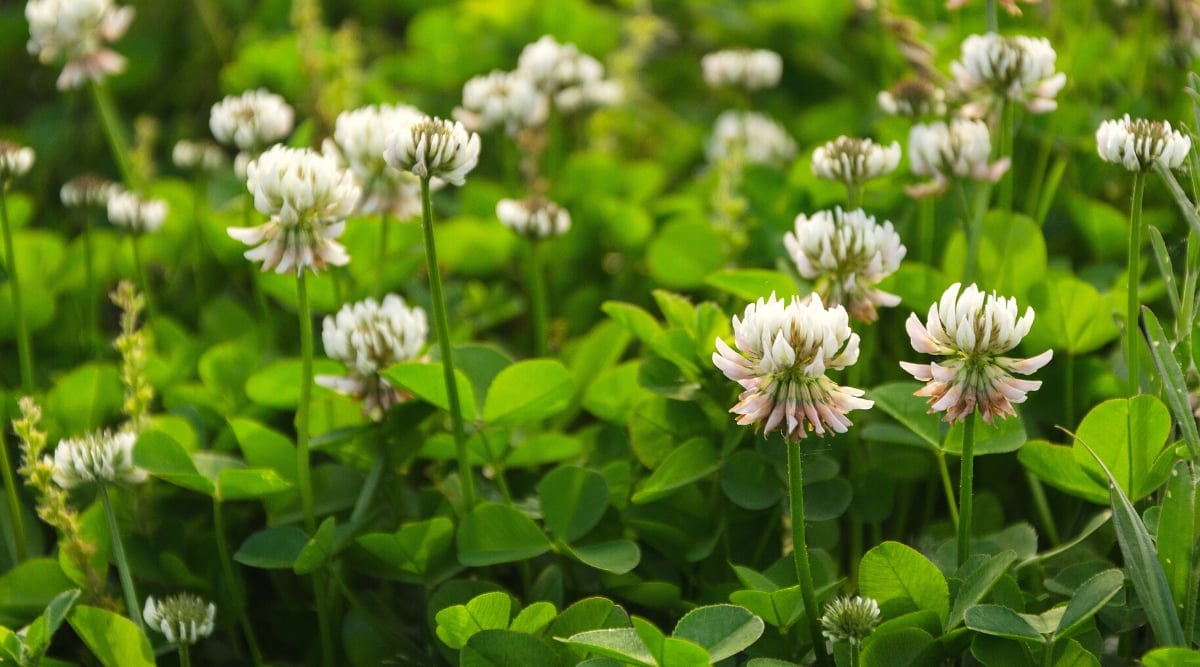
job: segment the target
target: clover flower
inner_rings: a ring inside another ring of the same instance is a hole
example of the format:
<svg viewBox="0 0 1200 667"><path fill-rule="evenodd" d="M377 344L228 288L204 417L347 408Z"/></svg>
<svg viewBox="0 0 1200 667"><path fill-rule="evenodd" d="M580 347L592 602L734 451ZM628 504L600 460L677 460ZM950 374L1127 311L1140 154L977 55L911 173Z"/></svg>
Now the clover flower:
<svg viewBox="0 0 1200 667"><path fill-rule="evenodd" d="M256 208L270 219L267 223L254 227L232 227L227 230L230 236L249 245L258 245L244 254L248 260L263 262L262 271L273 270L281 274L293 269L298 276L306 267L318 271L330 265L340 266L350 261L346 251L336 240L343 232L346 218L354 212L361 191L350 172L341 168L335 159L307 149L297 149L276 145L247 165L247 187L253 195Z"/></svg>
<svg viewBox="0 0 1200 667"><path fill-rule="evenodd" d="M122 190L121 186L104 178L91 174L84 174L68 181L60 189L60 199L63 205L70 208L88 208L98 206L106 206L111 197Z"/></svg>
<svg viewBox="0 0 1200 667"><path fill-rule="evenodd" d="M1123 165L1128 171L1149 171L1156 162L1161 162L1167 167L1173 169L1182 165L1191 147L1190 137L1172 129L1171 125L1165 121L1132 120L1127 113L1122 119L1104 121L1096 131L1097 152L1104 161Z"/></svg>
<svg viewBox="0 0 1200 667"><path fill-rule="evenodd" d="M78 89L90 81L101 83L108 77L123 71L126 63L125 58L104 46L121 38L133 20L135 10L131 7L116 7L111 0L29 0L24 13L29 24L30 36L27 46L29 53L36 56L41 63L48 64L65 58L66 63L56 82L58 90Z"/></svg>
<svg viewBox="0 0 1200 667"><path fill-rule="evenodd" d="M929 398L930 412L945 412L945 421L954 422L970 418L973 412L980 411L985 422L991 424L994 418L1016 415L1011 403L1024 403L1028 392L1040 389L1041 381L1016 379L1012 374L1028 375L1043 367L1053 358L1051 349L1029 359L1016 359L999 355L1014 349L1029 331L1035 318L1032 308L1027 308L1024 315L1019 317L1016 299L983 294L974 284L960 290L960 283L955 283L945 291L939 303L932 304L924 326L915 312L905 321L912 347L919 352L947 357L941 361L924 364L900 362L901 367L916 379L928 383L915 394Z"/></svg>
<svg viewBox="0 0 1200 667"><path fill-rule="evenodd" d="M761 428L766 434L781 428L786 441L793 443L806 437L810 430L821 436L828 431L844 433L852 423L845 415L852 410L871 408L873 401L860 398L864 392L855 388L839 386L825 375L827 369L841 370L857 361L859 354L859 337L850 330L847 313L840 305L826 309L817 293L803 301L794 296L789 303L772 295L768 300L761 299L747 306L741 319L734 315L732 322L737 352L718 337L712 361L728 378L739 383L744 390L730 412L739 415L736 423Z"/></svg>
<svg viewBox="0 0 1200 667"><path fill-rule="evenodd" d="M718 117L706 150L709 162L716 162L729 157L736 150L744 161L751 164L780 165L791 161L796 155L796 144L779 123L764 115L756 112L725 111Z"/></svg>
<svg viewBox="0 0 1200 667"><path fill-rule="evenodd" d="M133 449L138 436L132 431L102 431L75 438L68 438L60 441L53 453L53 479L61 488L70 489L92 482L110 483L114 482L139 483L146 479L147 473L133 463Z"/></svg>
<svg viewBox="0 0 1200 667"><path fill-rule="evenodd" d="M942 121L915 125L910 129L908 152L912 171L917 175L931 177L931 182L909 188L910 195L921 196L943 192L953 178L996 181L1008 170L1010 160L1006 157L989 164L991 149L990 135L986 124L982 121L956 118L948 124Z"/></svg>
<svg viewBox="0 0 1200 667"><path fill-rule="evenodd" d="M1022 36L1002 36L995 33L972 35L963 41L961 60L952 62L950 67L959 87L966 93L980 93L995 95L1023 104L1032 113L1046 113L1057 108L1055 97L1065 84L1066 74L1055 72L1056 54L1048 39Z"/></svg>
<svg viewBox="0 0 1200 667"><path fill-rule="evenodd" d="M946 115L945 91L927 80L919 78L907 78L899 81L887 90L881 91L877 96L877 101L882 110L889 115L906 117L914 121L922 117L931 116L940 117Z"/></svg>
<svg viewBox="0 0 1200 667"><path fill-rule="evenodd" d="M418 215L421 209L419 180L411 173L388 168L383 156L387 146L386 139L391 132L402 131L426 117L419 109L408 105L373 105L341 113L336 119L333 139L325 142L322 152L336 157L347 166L364 191L357 211L364 214L388 213L403 221Z"/></svg>
<svg viewBox="0 0 1200 667"><path fill-rule="evenodd" d="M549 98L541 92L531 79L520 72L506 72L497 70L488 74L475 77L467 81L463 88L462 106L454 110L453 117L471 131L485 131L502 125L510 135L524 128L539 126L545 122L549 112Z"/></svg>
<svg viewBox="0 0 1200 667"><path fill-rule="evenodd" d="M823 629L822 634L832 642L845 641L855 646L860 646L863 640L872 633L880 622L881 616L877 602L871 598L865 598L857 595L852 597L848 596L840 596L826 605L825 611L820 620Z"/></svg>
<svg viewBox="0 0 1200 667"><path fill-rule="evenodd" d="M531 81L537 88L552 99L559 110L568 113L587 107L609 106L618 103L624 95L619 82L604 78L604 67L597 59L579 51L574 44L561 44L548 34L526 46L518 58L516 74Z"/></svg>
<svg viewBox="0 0 1200 667"><path fill-rule="evenodd" d="M436 177L458 186L464 185L466 175L477 165L480 151L480 139L478 133L469 133L461 123L432 117L426 117L419 121L389 134L385 141L384 159L389 166L402 171L410 171L422 179Z"/></svg>
<svg viewBox="0 0 1200 667"><path fill-rule="evenodd" d="M35 152L31 148L8 141L0 140L0 187L8 181L16 177L23 176L29 172L35 161Z"/></svg>
<svg viewBox="0 0 1200 667"><path fill-rule="evenodd" d="M707 85L714 88L725 87L740 87L750 91L771 88L779 83L782 71L782 60L779 54L770 50L730 49L707 54L703 57L701 63L704 79Z"/></svg>
<svg viewBox="0 0 1200 667"><path fill-rule="evenodd" d="M226 156L220 147L210 141L202 141L180 140L174 146L172 152L172 160L176 167L184 170L200 172L215 172L226 164Z"/></svg>
<svg viewBox="0 0 1200 667"><path fill-rule="evenodd" d="M260 88L236 95L230 95L213 105L210 114L209 125L214 138L222 144L246 151L255 152L284 138L293 130L294 111L281 96Z"/></svg>
<svg viewBox="0 0 1200 667"><path fill-rule="evenodd" d="M876 143L870 139L864 139L841 136L835 140L827 143L814 150L812 160L812 172L818 177L826 180L843 182L849 186L856 185L893 172L898 164L901 156L901 150L898 141L886 146Z"/></svg>
<svg viewBox="0 0 1200 667"><path fill-rule="evenodd" d="M156 602L153 597L147 597L143 613L143 618L148 626L163 634L172 645L192 645L213 633L216 610L216 605L190 593L177 593Z"/></svg>
<svg viewBox="0 0 1200 667"><path fill-rule="evenodd" d="M496 204L496 214L501 223L518 234L533 239L538 239L565 234L570 229L571 219L567 210L553 202L539 198L532 198L523 200L503 199Z"/></svg>
<svg viewBox="0 0 1200 667"><path fill-rule="evenodd" d="M114 225L134 234L157 232L161 227L168 212L168 204L165 200L144 198L133 192L118 189L109 196L106 206L109 220Z"/></svg>
<svg viewBox="0 0 1200 667"><path fill-rule="evenodd" d="M387 408L402 401L406 395L390 386L379 373L395 363L418 358L426 343L428 328L425 312L420 307L408 307L400 296L388 294L381 304L373 299L343 306L336 315L324 318L322 336L327 356L345 363L350 372L348 376L319 375L314 380L322 386L363 401L363 412L378 419Z"/></svg>
<svg viewBox="0 0 1200 667"><path fill-rule="evenodd" d="M900 303L899 297L875 288L876 283L896 271L907 250L889 221L879 225L861 209L845 212L837 207L832 211L821 211L810 217L801 214L796 217L793 231L785 233L784 244L802 277L816 281L815 290L829 306L844 306L855 320L865 322L877 320L876 305L891 307Z"/></svg>

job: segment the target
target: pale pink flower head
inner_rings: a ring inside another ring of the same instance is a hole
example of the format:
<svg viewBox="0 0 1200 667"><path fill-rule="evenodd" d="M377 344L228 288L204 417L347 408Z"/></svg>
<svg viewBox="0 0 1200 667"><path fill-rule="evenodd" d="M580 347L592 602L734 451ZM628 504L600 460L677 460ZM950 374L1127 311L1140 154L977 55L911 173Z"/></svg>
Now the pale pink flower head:
<svg viewBox="0 0 1200 667"><path fill-rule="evenodd" d="M1056 53L1048 39L1023 36L1002 36L995 33L971 35L963 42L961 60L951 63L951 70L960 89L965 93L983 95L988 102L995 96L1022 104L1031 112L1037 114L1049 112L1057 108L1056 96L1066 83L1066 75L1056 71Z"/></svg>
<svg viewBox="0 0 1200 667"><path fill-rule="evenodd" d="M945 190L953 179L966 179L997 182L1009 168L1011 158L1005 157L990 163L991 143L990 134L986 123L978 120L956 118L949 123L938 121L927 124L915 124L910 130L908 151L911 168L914 174L932 178L928 182L911 186L907 190L910 195L917 197L939 194Z"/></svg>
<svg viewBox="0 0 1200 667"><path fill-rule="evenodd" d="M836 139L826 143L814 150L811 168L814 175L824 180L837 181L853 186L889 174L894 171L900 161L901 151L899 143L894 141L888 145L879 144L868 138L857 138L841 136Z"/></svg>
<svg viewBox="0 0 1200 667"><path fill-rule="evenodd" d="M1012 404L1025 402L1028 392L1040 389L1041 381L1018 379L1012 374L1029 375L1046 365L1052 359L1052 351L1048 350L1032 358L1018 359L999 355L1014 349L1029 331L1035 317L1031 307L1019 317L1016 299L984 294L973 284L961 290L961 283L955 283L945 291L941 300L930 307L926 322L922 324L916 313L912 313L906 323L912 347L918 352L942 356L944 360L923 364L900 362L901 367L916 379L928 383L915 394L929 398L930 412L945 412L944 421L951 422L965 420L978 410L986 423L1015 414Z"/></svg>
<svg viewBox="0 0 1200 667"><path fill-rule="evenodd" d="M874 402L862 398L863 390L838 385L825 375L827 370L841 370L857 361L859 354L859 337L850 330L848 315L842 306L826 308L816 293L803 301L794 296L789 303L772 295L768 300L761 299L747 306L741 319L734 315L732 322L737 351L718 338L712 360L725 375L744 387L738 403L730 409L740 425L753 425L767 433L782 429L785 440L792 443L804 438L810 430L823 437L828 431L844 434L852 424L845 415L852 410L871 408Z"/></svg>
<svg viewBox="0 0 1200 667"><path fill-rule="evenodd" d="M24 13L29 24L30 36L27 46L29 53L36 56L44 65L65 59L65 66L57 80L58 90L78 89L90 82L102 83L108 76L121 73L127 64L125 58L105 46L123 36L134 18L133 7L116 7L111 0L29 0Z"/></svg>

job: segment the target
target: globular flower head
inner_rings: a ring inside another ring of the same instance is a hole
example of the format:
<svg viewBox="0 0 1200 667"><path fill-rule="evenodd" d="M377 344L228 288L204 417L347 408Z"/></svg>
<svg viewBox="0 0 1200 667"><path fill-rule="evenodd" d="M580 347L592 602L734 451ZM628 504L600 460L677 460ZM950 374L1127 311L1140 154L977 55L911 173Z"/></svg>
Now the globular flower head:
<svg viewBox="0 0 1200 667"><path fill-rule="evenodd" d="M728 378L739 383L744 390L730 412L738 415L737 424L752 424L768 433L780 428L786 440L793 443L805 437L810 430L822 436L828 431L846 432L851 423L845 415L852 410L870 408L874 402L860 398L864 391L837 385L825 375L827 369L840 370L856 362L859 355L859 336L851 332L846 310L839 306L826 309L819 295L813 294L805 302L794 296L789 303L772 295L768 300L761 299L747 306L741 319L735 316L732 321L737 350L732 349L721 339L717 339L712 361Z"/></svg>
<svg viewBox="0 0 1200 667"><path fill-rule="evenodd" d="M293 130L294 111L281 96L261 88L236 95L227 96L211 108L209 123L210 129L215 139L222 144L236 148L241 151L255 152L284 138Z"/></svg>
<svg viewBox="0 0 1200 667"><path fill-rule="evenodd" d="M502 224L520 235L534 239L541 239L564 234L570 229L571 219L567 210L555 203L541 198L532 198L524 200L502 199L496 205L496 215Z"/></svg>
<svg viewBox="0 0 1200 667"><path fill-rule="evenodd" d="M140 483L146 479L147 473L133 464L133 449L137 439L136 433L129 431L103 431L88 434L82 437L62 439L53 452L53 479L61 488L68 489L92 482L111 483Z"/></svg>
<svg viewBox="0 0 1200 667"><path fill-rule="evenodd" d="M168 212L168 204L165 200L144 198L131 191L119 190L109 196L106 206L109 220L114 225L134 234L157 232L161 227Z"/></svg>
<svg viewBox="0 0 1200 667"><path fill-rule="evenodd" d="M31 148L8 141L0 140L0 187L9 180L27 174L33 166L35 159L35 152Z"/></svg>
<svg viewBox="0 0 1200 667"><path fill-rule="evenodd" d="M1065 74L1055 72L1056 54L1048 39L1023 36L1004 36L994 33L971 35L963 42L961 60L952 63L951 68L959 87L968 94L980 93L989 96L996 96L1023 104L1031 113L1046 113L1057 108L1055 97L1066 83Z"/></svg>
<svg viewBox="0 0 1200 667"><path fill-rule="evenodd" d="M813 152L812 167L813 174L826 180L843 182L849 186L856 185L893 172L898 164L901 156L901 150L898 141L885 146L868 139L854 138L842 136L819 147Z"/></svg>
<svg viewBox="0 0 1200 667"><path fill-rule="evenodd" d="M810 217L800 214L795 220L794 231L785 233L784 244L802 277L816 281L815 290L830 306L844 306L852 318L865 323L877 320L876 306L896 306L900 300L898 296L876 289L875 284L896 271L907 251L890 221L879 225L861 209L845 212L838 208L831 211L821 211Z"/></svg>
<svg viewBox="0 0 1200 667"><path fill-rule="evenodd" d="M172 160L175 166L183 170L209 173L217 171L226 165L226 155L220 147L209 141L202 141L180 140L174 146L172 152Z"/></svg>
<svg viewBox="0 0 1200 667"><path fill-rule="evenodd" d="M90 173L72 179L63 185L60 190L60 198L63 205L70 208L88 208L100 206L105 207L112 196L122 190L120 185Z"/></svg>
<svg viewBox="0 0 1200 667"><path fill-rule="evenodd" d="M384 159L389 166L404 171L410 171L422 179L436 177L459 187L464 184L466 175L477 165L480 152L480 138L478 134L466 130L462 123L431 117L426 118L389 134L385 142Z"/></svg>
<svg viewBox="0 0 1200 667"><path fill-rule="evenodd" d="M109 76L123 72L126 62L123 57L107 48L106 44L118 40L127 30L134 17L134 9L130 7L116 7L111 0L29 0L24 11L31 31L27 50L45 64L66 60L64 68L57 80L57 89L66 90L80 88L89 81L100 83Z"/></svg>
<svg viewBox="0 0 1200 667"><path fill-rule="evenodd" d="M708 54L703 57L701 62L704 79L707 85L714 88L725 87L738 87L753 91L774 87L779 83L782 71L782 59L778 53L763 49L729 49Z"/></svg>
<svg viewBox="0 0 1200 667"><path fill-rule="evenodd" d="M942 192L953 178L996 181L1008 170L1009 158L1005 157L993 163L988 162L991 151L990 134L986 124L982 121L957 118L948 123L939 121L928 124L916 124L910 130L908 152L912 170L915 174L932 178L931 182L908 189L915 197Z"/></svg>
<svg viewBox="0 0 1200 667"><path fill-rule="evenodd" d="M915 395L929 397L930 412L945 412L945 421L952 422L968 419L978 409L986 423L1015 414L1012 404L1025 402L1028 392L1039 389L1042 382L1014 378L1013 374L1030 375L1052 360L1052 350L1028 359L1017 359L999 355L1014 349L1029 331L1035 317L1031 307L1019 317L1016 299L984 294L973 284L960 291L961 285L956 282L945 291L941 300L930 307L926 321L923 325L915 312L905 322L912 346L918 352L945 357L940 361L924 364L901 362L900 366L916 379L927 383Z"/></svg>
<svg viewBox="0 0 1200 667"><path fill-rule="evenodd" d="M1127 113L1122 119L1104 121L1096 131L1097 151L1104 161L1123 165L1128 171L1149 171L1157 161L1172 169L1182 165L1192 147L1190 137L1172 129L1171 125L1165 121L1132 120Z"/></svg>
<svg viewBox="0 0 1200 667"><path fill-rule="evenodd" d="M887 90L881 91L877 97L877 101L883 111L889 115L906 117L914 121L924 117L940 117L946 115L945 91L927 80L920 78L907 78L900 81Z"/></svg>
<svg viewBox="0 0 1200 667"><path fill-rule="evenodd" d="M387 137L391 132L402 131L425 118L425 114L410 105L397 104L393 105L373 105L341 113L336 120L333 139L325 142L324 153L334 156L347 166L364 192L357 211L362 214L387 213L401 220L408 220L421 212L419 180L410 172L389 169L384 159Z"/></svg>
<svg viewBox="0 0 1200 667"><path fill-rule="evenodd" d="M453 116L471 131L485 131L501 125L511 135L524 128L540 126L546 121L549 112L550 98L540 90L532 79L519 71L507 72L497 70L488 74L475 77L467 81L463 88L462 107L454 109Z"/></svg>
<svg viewBox="0 0 1200 667"><path fill-rule="evenodd" d="M335 159L307 149L297 149L276 145L247 165L247 187L253 194L256 208L271 220L256 227L227 229L230 236L249 245L259 245L245 253L246 259L263 262L263 270L274 270L280 273L295 270L297 275L306 268L320 270L329 265L344 265L350 260L344 249L336 240L343 231L346 218L354 212L361 191L350 172L341 168Z"/></svg>
<svg viewBox="0 0 1200 667"><path fill-rule="evenodd" d="M858 596L840 596L825 606L825 611L820 620L823 629L822 634L833 642L845 641L853 645L861 645L862 641L874 631L881 619L880 609L875 599Z"/></svg>
<svg viewBox="0 0 1200 667"><path fill-rule="evenodd" d="M604 67L597 59L585 53L580 52L574 44L561 44L551 36L545 35L537 41L526 46L518 58L518 64L515 74L532 82L536 88L553 100L556 107L566 114L585 108L614 105L623 98L623 90L618 82L604 78Z"/></svg>
<svg viewBox="0 0 1200 667"><path fill-rule="evenodd" d="M781 165L791 161L796 155L796 144L783 127L769 117L756 112L725 111L718 118L707 146L707 155L710 162L717 162L737 152L747 164Z"/></svg>
<svg viewBox="0 0 1200 667"><path fill-rule="evenodd" d="M346 305L335 315L326 317L323 324L322 337L327 356L345 363L350 372L348 376L317 376L316 383L362 400L364 413L379 418L388 407L401 401L405 396L386 382L380 375L381 371L398 362L417 359L426 343L428 328L425 312L420 307L409 307L401 297L389 293L381 304L373 299Z"/></svg>
<svg viewBox="0 0 1200 667"><path fill-rule="evenodd" d="M156 602L152 596L147 598L143 612L143 618L148 626L163 634L172 645L192 645L213 633L216 610L216 605L190 593L178 593Z"/></svg>

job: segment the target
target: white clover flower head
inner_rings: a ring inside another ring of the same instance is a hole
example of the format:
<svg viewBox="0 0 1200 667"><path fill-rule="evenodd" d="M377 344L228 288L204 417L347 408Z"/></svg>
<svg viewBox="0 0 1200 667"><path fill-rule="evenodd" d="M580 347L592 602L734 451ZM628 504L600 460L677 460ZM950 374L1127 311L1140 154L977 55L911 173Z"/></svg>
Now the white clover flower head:
<svg viewBox="0 0 1200 667"><path fill-rule="evenodd" d="M52 462L47 455L46 462L53 467L52 477L56 484L63 489L69 489L92 482L111 483L140 483L148 477L146 471L136 467L133 461L133 450L138 435L131 431L100 431L77 438L61 439L54 452Z"/></svg>
<svg viewBox="0 0 1200 667"><path fill-rule="evenodd" d="M820 620L823 629L822 634L833 642L845 641L856 646L861 645L862 641L874 631L881 619L881 614L877 603L874 599L857 596L840 596L826 605L825 611Z"/></svg>
<svg viewBox="0 0 1200 667"><path fill-rule="evenodd" d="M220 170L226 163L226 157L224 151L217 145L209 141L179 140L174 146L172 152L172 160L176 167L189 171L211 173Z"/></svg>
<svg viewBox="0 0 1200 667"><path fill-rule="evenodd" d="M989 164L991 149L990 135L986 124L982 121L957 118L948 123L941 121L915 125L910 129L908 152L912 171L919 176L932 177L932 182L909 188L910 195L920 196L942 192L953 178L996 182L1008 170L1010 159L1006 157Z"/></svg>
<svg viewBox="0 0 1200 667"><path fill-rule="evenodd" d="M93 174L85 174L72 179L63 185L60 190L60 199L63 205L70 208L106 207L111 196L123 190L120 185Z"/></svg>
<svg viewBox="0 0 1200 667"><path fill-rule="evenodd" d="M114 225L134 234L150 233L157 232L162 226L168 212L168 205L166 200L145 198L133 192L119 189L110 194L106 205L109 221Z"/></svg>
<svg viewBox="0 0 1200 667"><path fill-rule="evenodd" d="M453 117L471 131L485 131L502 125L508 134L514 134L524 128L541 126L548 116L550 100L531 79L519 71L509 72L496 70L488 74L475 77L467 81L463 88L462 106L454 110Z"/></svg>
<svg viewBox="0 0 1200 667"><path fill-rule="evenodd" d="M406 128L399 129L388 135L385 142L384 159L389 166L404 171L410 171L422 179L436 177L458 186L464 185L466 175L478 164L481 142L478 134L466 130L462 123L431 117L426 117Z"/></svg>
<svg viewBox="0 0 1200 667"><path fill-rule="evenodd" d="M755 112L739 112L730 110L722 113L715 123L713 133L707 145L706 151L709 161L714 163L728 158L736 153L746 162L752 164L783 165L791 161L796 156L796 144L780 124L765 115Z"/></svg>
<svg viewBox="0 0 1200 667"><path fill-rule="evenodd" d="M392 387L380 376L380 372L398 362L417 359L425 346L428 330L425 312L418 306L409 307L400 296L388 294L381 304L373 299L343 306L336 315L324 318L322 334L326 355L345 363L350 372L348 376L316 376L317 383L333 390L363 400L363 413L379 419L388 407L404 400L407 395Z"/></svg>
<svg viewBox="0 0 1200 667"><path fill-rule="evenodd" d="M247 259L262 262L262 269L283 273L294 270L298 276L304 269L322 270L329 265L342 266L350 261L346 251L336 240L344 230L345 221L355 210L361 191L350 172L340 167L335 159L307 149L298 149L276 145L247 165L247 187L254 197L256 209L270 218L267 223L254 227L232 227L227 230L230 236L249 245L258 245L244 254Z"/></svg>
<svg viewBox="0 0 1200 667"><path fill-rule="evenodd" d="M390 169L384 159L388 134L408 128L426 117L421 111L409 105L397 104L393 105L372 105L341 113L336 120L333 139L325 142L322 152L336 158L350 170L363 191L363 196L359 203L358 212L364 214L387 213L401 220L407 220L419 214L421 209L419 180L412 173Z"/></svg>
<svg viewBox="0 0 1200 667"><path fill-rule="evenodd" d="M814 175L826 180L843 182L849 186L861 184L869 180L891 173L898 165L901 155L899 142L893 142L889 145L878 144L870 139L864 139L841 136L835 140L827 143L814 150L812 160L812 170Z"/></svg>
<svg viewBox="0 0 1200 667"><path fill-rule="evenodd" d="M820 211L810 217L801 214L796 217L793 230L784 235L784 244L802 277L816 281L815 290L829 306L844 306L855 320L868 323L877 320L876 306L894 307L900 303L899 297L875 288L877 283L896 271L907 251L891 222L877 223L861 209L845 212L838 207L832 211Z"/></svg>
<svg viewBox="0 0 1200 667"><path fill-rule="evenodd" d="M1169 122L1140 119L1133 120L1127 113L1122 119L1103 121L1096 133L1098 155L1105 161L1120 164L1130 171L1149 171L1157 161L1172 169L1181 167L1191 148L1191 140L1189 136L1173 130Z"/></svg>
<svg viewBox="0 0 1200 667"><path fill-rule="evenodd" d="M927 116L939 117L944 116L947 111L945 91L927 80L920 78L907 78L899 81L887 90L881 91L877 97L877 101L882 110L889 115L906 117L914 121Z"/></svg>
<svg viewBox="0 0 1200 667"><path fill-rule="evenodd" d="M705 55L701 62L703 77L707 85L714 88L725 87L739 87L751 91L775 87L779 83L782 72L782 58L778 53L763 49L727 49Z"/></svg>
<svg viewBox="0 0 1200 667"><path fill-rule="evenodd" d="M148 626L163 634L172 645L191 645L211 635L214 629L216 605L195 595L188 593L177 593L156 602L152 596L147 598L143 612L143 618Z"/></svg>
<svg viewBox="0 0 1200 667"><path fill-rule="evenodd" d="M571 219L567 210L555 203L541 198L531 198L522 200L502 199L496 204L496 214L501 223L518 234L533 239L542 239L565 234L570 229Z"/></svg>
<svg viewBox="0 0 1200 667"><path fill-rule="evenodd" d="M845 415L852 410L871 408L873 401L862 399L863 390L837 385L825 375L827 369L841 370L857 361L859 354L859 337L850 330L847 312L840 305L826 309L819 295L813 294L805 302L794 296L789 303L772 295L768 300L761 299L747 306L741 320L735 315L732 320L736 351L718 337L712 361L725 375L743 387L738 403L730 409L740 425L753 425L767 433L781 428L786 441L793 443L805 438L810 430L822 436L828 431L844 434L852 423Z"/></svg>
<svg viewBox="0 0 1200 667"><path fill-rule="evenodd" d="M35 153L33 149L10 141L0 140L0 185L16 177L23 176L29 172L35 161Z"/></svg>
<svg viewBox="0 0 1200 667"><path fill-rule="evenodd" d="M575 44L562 44L549 35L545 35L537 41L526 46L518 58L518 65L515 74L529 81L545 95L552 99L561 112L570 113L581 109L612 105L620 102L623 97L623 90L618 82L604 79L604 66L595 58L579 51Z"/></svg>
<svg viewBox="0 0 1200 667"><path fill-rule="evenodd" d="M107 48L105 44L119 40L124 34L134 18L134 9L130 7L116 7L111 0L29 0L24 13L29 24L30 36L27 46L29 53L36 56L42 64L49 64L65 59L66 63L56 83L59 90L78 89L90 81L101 83L109 76L124 71L126 61L122 56Z"/></svg>
<svg viewBox="0 0 1200 667"><path fill-rule="evenodd" d="M1055 72L1056 54L1048 39L1023 36L1004 36L994 33L971 35L963 41L961 60L951 63L951 70L959 87L968 94L977 93L989 96L996 95L1023 104L1031 113L1046 113L1057 108L1056 95L1066 83L1065 74Z"/></svg>
<svg viewBox="0 0 1200 667"><path fill-rule="evenodd" d="M223 145L234 147L241 151L256 152L284 138L292 131L294 119L294 109L280 96L263 89L255 89L236 95L230 95L213 105L210 114L209 125L214 138Z"/></svg>
<svg viewBox="0 0 1200 667"><path fill-rule="evenodd" d="M1015 414L1012 404L1025 402L1028 392L1039 389L1042 382L1015 378L1012 374L1030 375L1052 360L1052 349L1026 360L1000 356L1016 347L1029 331L1035 317L1031 307L1019 317L1016 299L984 294L973 284L960 291L961 283L954 283L944 293L939 303L932 304L924 326L915 312L905 321L912 347L918 352L946 357L941 361L924 364L900 362L901 367L916 379L928 383L915 394L929 398L930 412L945 412L945 422L967 420L978 409L986 423Z"/></svg>

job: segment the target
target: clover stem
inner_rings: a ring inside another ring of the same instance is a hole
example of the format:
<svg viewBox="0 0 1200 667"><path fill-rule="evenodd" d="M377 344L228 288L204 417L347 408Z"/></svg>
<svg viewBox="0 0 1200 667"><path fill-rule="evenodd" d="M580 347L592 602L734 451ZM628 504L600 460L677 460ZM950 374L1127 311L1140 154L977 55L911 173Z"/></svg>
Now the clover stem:
<svg viewBox="0 0 1200 667"><path fill-rule="evenodd" d="M1139 291L1140 273L1140 255L1143 197L1146 175L1142 172L1135 172L1130 217L1128 257L1127 313L1125 325L1125 344L1126 360L1128 375L1127 390L1130 397L1140 393L1138 348L1140 335L1138 324L1140 307Z"/></svg>
<svg viewBox="0 0 1200 667"><path fill-rule="evenodd" d="M802 469L802 452L799 443L787 443L788 455L788 477L794 564L813 645L817 665L822 667L829 664L819 619L820 615L817 603L806 541Z"/></svg>
<svg viewBox="0 0 1200 667"><path fill-rule="evenodd" d="M98 486L100 495L105 512L112 544L113 553L129 615L139 629L143 629L143 623L139 608L138 601L115 515L113 510L106 483L101 482Z"/></svg>
<svg viewBox="0 0 1200 667"><path fill-rule="evenodd" d="M976 416L973 412L965 419L962 446L962 458L960 476L960 487L959 514L957 542L957 561L960 566L966 562L970 555L970 537L972 521L973 497L973 478L974 436Z"/></svg>

